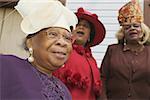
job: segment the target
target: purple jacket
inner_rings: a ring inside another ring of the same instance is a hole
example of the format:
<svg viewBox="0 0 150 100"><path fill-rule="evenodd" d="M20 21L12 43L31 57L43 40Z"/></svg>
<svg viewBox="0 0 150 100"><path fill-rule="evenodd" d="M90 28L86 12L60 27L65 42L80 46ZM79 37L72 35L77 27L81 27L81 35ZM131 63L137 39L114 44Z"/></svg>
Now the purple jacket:
<svg viewBox="0 0 150 100"><path fill-rule="evenodd" d="M43 96L46 94L42 94L43 85L42 84L40 79L37 75L33 69L33 67L27 60L21 59L15 56L9 55L0 55L0 69L1 73L0 77L1 95L1 99L4 100L42 100L55 100L60 98L63 100L71 100L71 96L68 90L64 84L55 77L54 77L48 81L53 81L53 87L48 87L50 91L48 91L51 97L47 98L49 97ZM59 88L56 86L60 86L61 88L57 89ZM62 91L62 93L57 93L60 91ZM48 88L44 89L47 90L47 89ZM54 84L57 83L56 85Z"/></svg>

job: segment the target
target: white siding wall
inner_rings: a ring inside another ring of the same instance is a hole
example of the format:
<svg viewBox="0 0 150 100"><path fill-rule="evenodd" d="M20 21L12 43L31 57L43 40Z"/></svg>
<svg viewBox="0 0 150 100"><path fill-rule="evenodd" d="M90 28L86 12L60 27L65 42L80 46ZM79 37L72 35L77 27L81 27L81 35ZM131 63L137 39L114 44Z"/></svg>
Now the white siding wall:
<svg viewBox="0 0 150 100"><path fill-rule="evenodd" d="M92 51L93 55L95 58L97 62L99 67L100 67L100 65L106 51L108 45L110 44L117 43L117 41L115 37L115 35L119 28L119 26L117 18L118 14L118 10L126 3L130 1L131 0L67 0L67 7L71 9L72 11L76 12L77 10L77 8L82 7L92 12L97 14L99 17L99 18L104 25L106 29L106 36L103 42L99 45L92 48ZM140 3L142 8L143 8L143 0L139 0Z"/></svg>

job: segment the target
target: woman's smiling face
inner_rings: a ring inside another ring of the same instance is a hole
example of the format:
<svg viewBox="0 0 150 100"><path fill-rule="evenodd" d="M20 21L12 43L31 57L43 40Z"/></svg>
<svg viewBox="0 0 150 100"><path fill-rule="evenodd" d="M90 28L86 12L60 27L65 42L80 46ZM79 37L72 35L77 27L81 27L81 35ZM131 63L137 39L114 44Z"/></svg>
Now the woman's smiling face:
<svg viewBox="0 0 150 100"><path fill-rule="evenodd" d="M65 29L61 28L49 28L41 31L31 38L27 40L28 42L27 41L28 48L33 48L33 56L35 60L34 59L34 64L35 66L39 66L47 69L51 71L55 70L63 65L67 60L71 52L72 48L71 38L71 34Z"/></svg>
<svg viewBox="0 0 150 100"><path fill-rule="evenodd" d="M123 25L124 35L126 40L129 41L139 41L143 35L141 25L140 23L127 23Z"/></svg>

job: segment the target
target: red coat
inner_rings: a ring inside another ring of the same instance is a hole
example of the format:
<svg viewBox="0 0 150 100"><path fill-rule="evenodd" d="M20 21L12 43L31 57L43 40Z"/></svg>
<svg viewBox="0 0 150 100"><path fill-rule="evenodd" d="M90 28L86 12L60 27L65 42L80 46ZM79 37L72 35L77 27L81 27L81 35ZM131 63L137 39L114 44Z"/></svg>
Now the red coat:
<svg viewBox="0 0 150 100"><path fill-rule="evenodd" d="M54 73L53 74L64 82L69 89L72 95L73 99L74 100L94 100L97 98L95 97L100 95L101 87L100 75L96 62L91 53L91 51L88 47L88 49L81 46L73 45L73 50L69 59L65 64L64 67L62 67L59 69Z"/></svg>

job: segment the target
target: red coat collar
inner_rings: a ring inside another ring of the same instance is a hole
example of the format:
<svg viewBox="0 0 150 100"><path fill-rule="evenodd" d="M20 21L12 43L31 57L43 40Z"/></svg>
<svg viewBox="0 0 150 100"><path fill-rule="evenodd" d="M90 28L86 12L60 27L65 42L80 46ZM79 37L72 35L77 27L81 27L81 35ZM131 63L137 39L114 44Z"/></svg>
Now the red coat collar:
<svg viewBox="0 0 150 100"><path fill-rule="evenodd" d="M87 57L91 57L92 55L90 47L84 47L81 45L75 45L74 43L73 48L75 50L77 50L75 51L81 55L86 55Z"/></svg>

